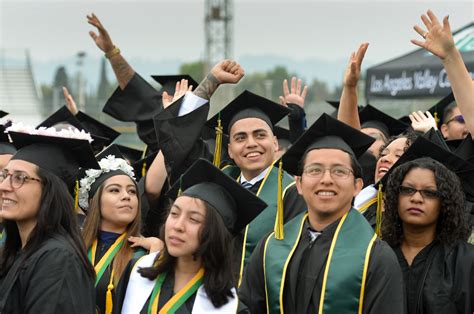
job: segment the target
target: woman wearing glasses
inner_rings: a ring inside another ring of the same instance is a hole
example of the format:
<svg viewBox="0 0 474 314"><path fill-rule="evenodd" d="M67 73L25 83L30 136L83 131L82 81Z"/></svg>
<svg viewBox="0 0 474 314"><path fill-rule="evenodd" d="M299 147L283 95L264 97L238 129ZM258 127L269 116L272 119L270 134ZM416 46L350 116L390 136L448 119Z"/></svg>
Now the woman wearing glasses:
<svg viewBox="0 0 474 314"><path fill-rule="evenodd" d="M1 213L3 218L6 232L6 242L0 253L0 313L94 313L94 271L87 259L85 249L74 214L74 203L68 189L74 181L75 175L80 166L95 167L96 162L88 141L78 139L33 135L24 133L10 132L10 136L19 150L11 159L0 174L0 197L2 201Z"/></svg>
<svg viewBox="0 0 474 314"><path fill-rule="evenodd" d="M474 246L466 242L470 232L465 213L463 188L458 177L441 163L430 158L421 158L407 162L394 169L388 181L385 196L385 210L382 233L384 239L395 251L404 275L408 313L471 313L474 309Z"/></svg>

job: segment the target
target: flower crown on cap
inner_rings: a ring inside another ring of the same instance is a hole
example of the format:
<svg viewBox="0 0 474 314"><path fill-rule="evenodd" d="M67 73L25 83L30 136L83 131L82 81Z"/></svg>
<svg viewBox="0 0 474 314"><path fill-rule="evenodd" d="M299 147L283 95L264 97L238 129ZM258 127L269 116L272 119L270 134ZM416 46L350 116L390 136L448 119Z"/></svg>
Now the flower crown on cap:
<svg viewBox="0 0 474 314"><path fill-rule="evenodd" d="M91 187L98 178L103 174L112 171L116 170L120 170L135 180L134 172L132 167L127 163L127 161L121 158L117 158L113 155L108 155L107 157L103 158L99 161L100 170L96 169L89 169L85 171L85 176L80 180L79 195L79 204L82 209L87 210L89 207L89 194Z"/></svg>
<svg viewBox="0 0 474 314"><path fill-rule="evenodd" d="M70 127L67 129L57 130L53 127L45 128L47 127L41 127L37 129L33 127L28 125L23 125L25 124L21 123L14 123L5 130L5 133L10 132L27 133L25 134L35 135L57 137L74 139L87 140L90 144L93 140L91 135L83 130L80 130Z"/></svg>

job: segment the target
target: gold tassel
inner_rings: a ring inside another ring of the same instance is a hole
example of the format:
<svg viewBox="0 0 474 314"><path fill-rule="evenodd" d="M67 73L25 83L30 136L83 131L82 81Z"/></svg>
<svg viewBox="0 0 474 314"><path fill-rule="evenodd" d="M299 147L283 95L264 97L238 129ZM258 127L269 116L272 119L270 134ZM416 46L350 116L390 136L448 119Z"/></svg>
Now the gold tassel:
<svg viewBox="0 0 474 314"><path fill-rule="evenodd" d="M77 213L79 210L79 182L76 178L74 193L74 208L76 211Z"/></svg>
<svg viewBox="0 0 474 314"><path fill-rule="evenodd" d="M275 225L274 230L275 234L275 238L279 240L283 240L284 238L284 231L283 226L284 222L283 215L283 195L282 189L283 191L282 185L283 173L282 164L282 160L279 161L278 176L278 188L277 195L278 199L277 200L277 209Z"/></svg>
<svg viewBox="0 0 474 314"><path fill-rule="evenodd" d="M106 297L105 312L107 314L111 314L112 312L113 304L112 291L114 288L113 281L114 273L113 269L112 269L109 283L107 287Z"/></svg>
<svg viewBox="0 0 474 314"><path fill-rule="evenodd" d="M380 183L379 186L377 193L377 200L376 219L376 226L375 231L378 236L381 237L381 232L382 216L383 200L382 183Z"/></svg>
<svg viewBox="0 0 474 314"><path fill-rule="evenodd" d="M222 141L223 131L222 123L221 121L220 114L219 112L218 119L218 124L216 128L216 139L213 163L214 166L219 167L221 162Z"/></svg>
<svg viewBox="0 0 474 314"><path fill-rule="evenodd" d="M437 128L439 128L439 125L440 119L439 119L437 111L434 112L434 117Z"/></svg>
<svg viewBox="0 0 474 314"><path fill-rule="evenodd" d="M183 191L182 190L182 176L181 174L179 181L179 187L177 195L177 197L180 197L181 196Z"/></svg>
<svg viewBox="0 0 474 314"><path fill-rule="evenodd" d="M141 174L142 178L143 177L146 175L146 167L147 165L145 160L142 165ZM146 155L147 147L146 145L142 155L142 159L145 159Z"/></svg>

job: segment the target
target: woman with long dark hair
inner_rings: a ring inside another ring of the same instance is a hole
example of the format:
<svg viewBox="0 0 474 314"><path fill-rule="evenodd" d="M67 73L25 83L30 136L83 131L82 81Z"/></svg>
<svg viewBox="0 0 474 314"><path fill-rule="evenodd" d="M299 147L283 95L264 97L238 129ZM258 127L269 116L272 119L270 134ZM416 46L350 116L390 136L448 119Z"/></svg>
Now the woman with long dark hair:
<svg viewBox="0 0 474 314"><path fill-rule="evenodd" d="M176 313L208 313L217 312L228 313L237 311L238 302L232 270L232 253L233 249L232 238L250 221L263 210L266 204L207 161L201 159L195 162L171 191L171 195L178 196L170 208L165 224L162 228L161 235L165 243L163 250L157 254L150 254L139 260L131 269L130 277L125 289L125 284L121 295L122 313L154 313L172 311Z"/></svg>
<svg viewBox="0 0 474 314"><path fill-rule="evenodd" d="M88 141L54 136L43 136L14 132L9 132L14 144L19 150L11 159L0 174L0 191L2 202L2 212L6 233L6 241L0 255L0 313L94 313L93 269L87 259L85 249L74 214L74 203L67 186L73 182L79 166L95 167L96 162Z"/></svg>
<svg viewBox="0 0 474 314"><path fill-rule="evenodd" d="M384 240L395 250L404 275L408 313L472 313L474 307L474 246L466 242L470 232L464 205L465 197L461 183L457 175L432 158L420 158L401 164L390 175L386 188L384 201L385 210L382 233ZM454 158L448 158L445 162L452 162Z"/></svg>
<svg viewBox="0 0 474 314"><path fill-rule="evenodd" d="M87 216L82 233L88 252L88 257L95 269L96 275L95 281L97 313L111 313L113 306L113 296L117 285L127 265L133 257L142 256L146 253L142 248L134 247L135 241L128 241L132 239L137 239L140 235L140 200L137 184L134 177L133 169L121 155L118 150L112 146L102 153L99 163L101 170L88 169L80 181L79 202L81 208L87 211Z"/></svg>

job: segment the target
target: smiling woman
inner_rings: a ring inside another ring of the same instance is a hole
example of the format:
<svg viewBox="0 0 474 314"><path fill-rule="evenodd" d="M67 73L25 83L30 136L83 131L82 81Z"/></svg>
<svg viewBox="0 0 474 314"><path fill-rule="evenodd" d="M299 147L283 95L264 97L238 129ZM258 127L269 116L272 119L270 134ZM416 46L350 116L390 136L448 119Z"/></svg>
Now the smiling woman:
<svg viewBox="0 0 474 314"><path fill-rule="evenodd" d="M80 235L75 216L73 200L68 190L68 185L80 166L94 167L96 163L88 141L54 136L43 136L14 132L9 132L14 144L19 149L0 173L0 197L2 201L2 212L6 233L6 242L0 254L0 313L94 313L93 276L93 270L87 259L84 245ZM73 151L81 151L81 154L74 154Z"/></svg>

